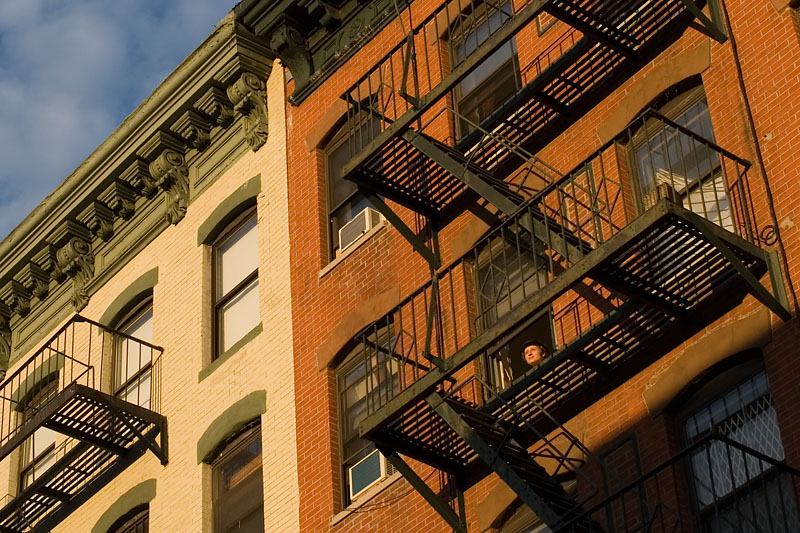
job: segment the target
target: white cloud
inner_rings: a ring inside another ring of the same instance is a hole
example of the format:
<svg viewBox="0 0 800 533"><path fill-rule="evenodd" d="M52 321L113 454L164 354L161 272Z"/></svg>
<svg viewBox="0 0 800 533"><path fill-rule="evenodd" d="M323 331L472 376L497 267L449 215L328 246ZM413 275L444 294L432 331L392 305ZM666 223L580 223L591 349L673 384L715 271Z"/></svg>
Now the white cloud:
<svg viewBox="0 0 800 533"><path fill-rule="evenodd" d="M102 0L1 0L0 5L0 239L10 232L35 206L75 169L152 90L211 32L218 21L232 8L234 3L215 0L117 0L110 2Z"/></svg>

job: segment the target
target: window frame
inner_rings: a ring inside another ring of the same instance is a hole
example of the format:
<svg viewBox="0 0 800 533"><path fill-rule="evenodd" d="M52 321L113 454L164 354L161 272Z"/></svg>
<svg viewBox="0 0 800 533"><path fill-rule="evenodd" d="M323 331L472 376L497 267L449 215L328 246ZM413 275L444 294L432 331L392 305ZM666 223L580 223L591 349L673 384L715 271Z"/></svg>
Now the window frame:
<svg viewBox="0 0 800 533"><path fill-rule="evenodd" d="M112 395L125 401L132 403L127 397L122 397L124 391L132 384L140 381L146 373L150 373L150 408L152 408L153 394L153 353L152 348L148 348L150 352L150 357L148 362L137 369L133 374L127 375L123 383L117 383L117 357L120 345L127 340L123 337L117 337L113 345L113 349L111 380ZM128 334L127 330L149 311L152 315L151 322L154 318L153 298L152 293L144 297L119 319L114 329L124 334ZM142 338L145 342L152 343L152 339L148 340ZM139 403L137 398L136 405L143 406Z"/></svg>
<svg viewBox="0 0 800 533"><path fill-rule="evenodd" d="M256 283L255 290L259 291L258 282L259 266L257 250L256 268L247 275L226 293L218 298L217 293L221 283L220 254L220 248L226 244L251 218L255 220L254 230L258 238L257 205L253 205L248 207L234 217L215 238L211 245L211 288L213 321L212 336L213 347L212 354L212 362L216 360L226 352L223 346L224 337L222 331L223 322L221 318L224 306L240 295L255 281ZM242 337L232 343L231 346L235 345Z"/></svg>
<svg viewBox="0 0 800 533"><path fill-rule="evenodd" d="M149 503L144 505L135 507L116 520L107 531L107 533L149 533ZM144 529L136 529L143 525Z"/></svg>
<svg viewBox="0 0 800 533"><path fill-rule="evenodd" d="M506 47L511 47L511 56L491 72L466 94L463 93L463 81L455 85L452 91L453 107L458 115L454 117L453 123L455 138L458 142L468 136L472 131L462 108L466 99L475 98L476 104L471 107L469 112L474 112L495 92L490 90L498 74L507 68L512 75L507 78L513 78L515 86L513 92L498 104L484 117L475 121L478 126L518 92L522 89L522 79L516 37L512 37L492 54L487 57L473 69L470 75L476 72L494 56ZM458 14L458 18L450 27L447 33L452 69L466 60L474 51L458 59L457 47L463 45L472 37L478 42L477 33L484 24L489 24L489 32L485 39L476 45L476 50L507 21L502 21L499 26L492 31L490 20L492 16L508 7L510 11L510 17L514 17L514 8L513 1L509 0L500 5L498 10L488 15L485 7L489 4L471 5ZM465 33L464 25L470 25L468 33Z"/></svg>
<svg viewBox="0 0 800 533"><path fill-rule="evenodd" d="M37 466L52 456L54 460L58 449L60 445L56 436L60 434L52 430L48 430L56 434L52 443L36 456L29 452L35 453L35 442L36 434L44 427L39 427L27 438L23 442L20 448L18 482L18 492L21 492L37 480L36 471ZM27 420L47 404L58 392L58 379L57 374L44 379L36 386L40 388L27 404L22 414L23 422ZM25 478L32 470L34 474L29 483L25 484Z"/></svg>
<svg viewBox="0 0 800 533"><path fill-rule="evenodd" d="M384 381L378 385L378 389L369 390L370 368L365 368L364 375L348 387L344 386L345 378L371 356L364 349L361 340L364 336L369 336L371 341L381 346L395 346L399 337L396 333L392 324L379 326L373 323L355 337L356 346L352 347L348 355L335 369L336 385L337 430L341 494L342 504L345 508L359 499L361 495L393 474L395 469L380 453L374 443L368 441L364 446L345 457L347 444L363 439L357 436L346 439L347 428L345 403L344 399L347 390L357 387L359 382L364 381L366 389L363 401L366 402L365 417L369 415L370 395L379 390L377 396L381 394L380 390L385 390ZM350 469L374 453L379 453L381 475L364 487L351 498L349 477ZM388 354L383 362L377 356L374 368L386 367L387 361L390 369L389 388L399 388L401 365Z"/></svg>
<svg viewBox="0 0 800 533"><path fill-rule="evenodd" d="M261 473L259 486L262 490L260 494L261 508L261 531L264 531L264 501L263 492L264 466L263 443L261 432L261 422L259 417L248 423L227 440L210 463L211 469L211 513L212 529L215 533L220 531L220 526L217 510L224 510L220 503L221 468L231 459L236 457L237 453L245 449L257 439L259 443L261 464L259 468Z"/></svg>
<svg viewBox="0 0 800 533"><path fill-rule="evenodd" d="M675 401L679 406L674 412L673 418L679 441L684 449L733 419L746 411L753 411L759 407L755 405L767 398L774 412L774 406L769 376L763 362L763 356L759 350L748 350L724 360L710 368L691 383ZM752 399L746 405L737 405L734 411L725 415L721 421L709 420L710 427L689 437L686 425L689 421L709 409L717 402L736 392L744 385L758 378L763 374L766 381L766 393ZM683 468L689 496L691 512L700 524L704 524L710 514L717 515L719 502L715 500L713 504L702 508L695 480L695 474L692 464L692 456L688 456ZM722 502L751 485L758 486L768 480L774 481L779 479L782 474L773 467L734 487L730 493L720 495ZM776 418L776 426L777 436L783 449L783 438ZM774 460L785 462L785 450L784 458ZM746 446L753 447L747 443L741 443Z"/></svg>

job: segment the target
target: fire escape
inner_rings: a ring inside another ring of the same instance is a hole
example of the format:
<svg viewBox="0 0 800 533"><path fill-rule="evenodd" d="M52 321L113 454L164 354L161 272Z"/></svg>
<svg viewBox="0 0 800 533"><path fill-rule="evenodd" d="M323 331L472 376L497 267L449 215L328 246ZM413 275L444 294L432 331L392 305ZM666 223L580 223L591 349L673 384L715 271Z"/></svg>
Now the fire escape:
<svg viewBox="0 0 800 533"><path fill-rule="evenodd" d="M562 425L751 294L784 320L789 318L775 254L763 250L748 180L749 163L696 132L651 110L564 175L553 177L535 155L690 28L725 41L716 4L686 0L526 0L507 10L485 0L468 3L472 12L501 13L502 22L460 63L452 65L447 50L464 4L446 1L419 23L345 93L352 157L344 173L429 263L432 280L360 335L369 376L368 415L359 429L456 531L466 531L462 493L494 472L554 531L614 531L613 521L593 514L588 498L567 493L560 480L566 470L577 470L575 462L552 442L554 433L590 455ZM490 115L455 141L448 133L455 121L466 121L452 102L459 83L509 40L532 30L536 18L546 13L570 28L521 69L522 86ZM547 312L554 313L557 350L544 363L505 383L476 369ZM437 232L467 210L496 223L469 252L442 265ZM441 499L402 457L412 458L454 476L458 503ZM635 162L625 146L639 131L653 130ZM416 213L421 223L413 230L387 203L387 199ZM634 173L648 170L652 171L653 188L637 187ZM773 291L766 290L758 279L769 272Z"/></svg>
<svg viewBox="0 0 800 533"><path fill-rule="evenodd" d="M0 400L2 404L2 426L0 430L0 459L7 459L13 473L19 468L17 491L6 497L0 512L0 532L48 532L149 450L165 465L167 461L166 418L160 414L160 348L76 315L30 358L19 366L0 386Z"/></svg>

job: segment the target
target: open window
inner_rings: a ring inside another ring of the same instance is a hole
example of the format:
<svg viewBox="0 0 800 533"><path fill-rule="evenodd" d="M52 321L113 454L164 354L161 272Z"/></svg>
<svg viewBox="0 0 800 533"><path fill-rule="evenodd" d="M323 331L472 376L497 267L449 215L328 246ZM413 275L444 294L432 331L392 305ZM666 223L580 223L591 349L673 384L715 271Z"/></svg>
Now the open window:
<svg viewBox="0 0 800 533"><path fill-rule="evenodd" d="M504 233L487 241L485 246L478 252L474 277L478 306L477 329L482 330L488 329L509 312L548 283L548 258L543 252L510 234ZM496 352L488 356L485 361L485 372L490 384L498 389L503 388L532 368L524 361L523 352L525 343L532 341L542 343L550 354L555 348L551 311L542 313L508 343Z"/></svg>
<svg viewBox="0 0 800 533"><path fill-rule="evenodd" d="M461 118L455 123L459 139L474 130L473 124L479 124L515 94L521 87L520 69L515 38L512 38L487 58L467 75L455 88L455 107ZM451 50L454 67L466 60L472 53L513 16L513 8L511 3L497 4L490 2L479 2L462 12L450 35Z"/></svg>
<svg viewBox="0 0 800 533"><path fill-rule="evenodd" d="M724 228L732 230L734 226L729 187L718 152L691 134L695 134L712 143L715 139L705 93L701 83L686 89L684 84L680 84L656 100L651 106L681 129L655 117L649 118L639 126L631 141L631 156L642 210L649 208L662 198L669 198L691 211L701 215ZM689 80L698 84L700 80Z"/></svg>

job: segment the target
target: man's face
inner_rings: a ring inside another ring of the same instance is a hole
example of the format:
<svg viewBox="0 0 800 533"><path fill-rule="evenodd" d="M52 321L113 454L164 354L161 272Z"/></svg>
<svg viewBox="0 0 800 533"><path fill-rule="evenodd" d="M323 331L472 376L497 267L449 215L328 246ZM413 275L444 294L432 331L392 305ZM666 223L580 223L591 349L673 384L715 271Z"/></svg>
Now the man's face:
<svg viewBox="0 0 800 533"><path fill-rule="evenodd" d="M525 347L523 355L526 362L527 363L532 366L541 363L545 357L544 350L539 346L534 345L530 345Z"/></svg>

